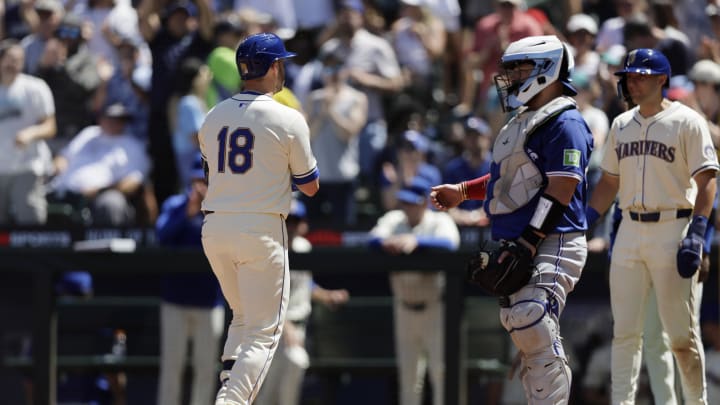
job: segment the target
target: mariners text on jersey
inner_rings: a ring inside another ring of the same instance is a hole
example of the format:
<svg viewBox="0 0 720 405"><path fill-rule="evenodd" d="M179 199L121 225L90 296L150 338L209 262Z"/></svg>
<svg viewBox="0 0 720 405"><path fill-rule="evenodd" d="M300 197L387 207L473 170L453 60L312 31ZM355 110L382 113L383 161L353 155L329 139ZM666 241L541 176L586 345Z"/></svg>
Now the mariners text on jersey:
<svg viewBox="0 0 720 405"><path fill-rule="evenodd" d="M639 140L630 142L618 143L615 149L618 160L622 160L623 158L644 155L649 155L654 156L669 162L673 162L675 158L676 147L669 147L661 142L649 140Z"/></svg>

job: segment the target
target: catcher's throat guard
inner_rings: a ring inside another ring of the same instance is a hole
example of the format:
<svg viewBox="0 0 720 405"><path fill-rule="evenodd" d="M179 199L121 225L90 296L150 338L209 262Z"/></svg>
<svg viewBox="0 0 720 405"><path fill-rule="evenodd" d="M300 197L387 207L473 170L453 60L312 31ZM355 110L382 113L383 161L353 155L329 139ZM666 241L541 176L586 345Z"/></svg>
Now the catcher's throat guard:
<svg viewBox="0 0 720 405"><path fill-rule="evenodd" d="M530 281L534 268L531 252L527 248L512 241L485 241L470 260L467 266L467 278L470 283L477 285L490 294L497 296L508 296L518 291ZM499 264L498 260L503 252L508 252L508 256Z"/></svg>

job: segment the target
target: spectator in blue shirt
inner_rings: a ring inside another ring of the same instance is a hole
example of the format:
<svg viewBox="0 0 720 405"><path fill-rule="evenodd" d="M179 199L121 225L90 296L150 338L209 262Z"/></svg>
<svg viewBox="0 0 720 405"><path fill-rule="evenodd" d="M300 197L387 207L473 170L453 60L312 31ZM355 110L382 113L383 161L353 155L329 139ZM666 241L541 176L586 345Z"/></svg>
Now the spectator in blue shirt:
<svg viewBox="0 0 720 405"><path fill-rule="evenodd" d="M491 129L487 122L481 118L472 116L464 120L463 125L462 153L449 161L444 167L443 173L443 182L453 184L460 182L464 179L480 177L490 172L490 144L492 137ZM466 200L457 207L449 209L448 212L458 226L487 226L489 221L483 210L483 200Z"/></svg>

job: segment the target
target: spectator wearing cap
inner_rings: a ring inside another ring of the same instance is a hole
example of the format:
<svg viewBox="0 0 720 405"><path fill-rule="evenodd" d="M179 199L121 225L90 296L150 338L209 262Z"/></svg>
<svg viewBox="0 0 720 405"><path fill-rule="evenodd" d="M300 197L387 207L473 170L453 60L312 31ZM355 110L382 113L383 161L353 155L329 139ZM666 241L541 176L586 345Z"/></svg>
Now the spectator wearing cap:
<svg viewBox="0 0 720 405"><path fill-rule="evenodd" d="M66 202L72 204L77 211L87 206L92 214L92 223L96 225L105 225L118 226L135 224L136 212L130 200L139 193L146 179L150 163L145 151L144 144L126 131L126 124L132 116L123 104L114 104L107 107L98 120L98 125L92 125L83 129L54 159L55 176L51 183L52 192L48 197L54 202Z"/></svg>
<svg viewBox="0 0 720 405"><path fill-rule="evenodd" d="M395 349L399 378L399 405L411 405L421 403L425 378L428 371L433 394L433 405L444 404L444 305L445 277L443 272L419 272L409 268L402 271L392 272L389 277L393 296ZM369 247L374 250L395 256L430 250L456 251L460 244L459 230L450 215L445 212L431 210L428 205L428 197L432 183L421 177L415 177L396 192L396 198L400 203L398 208L390 210L380 217L370 232Z"/></svg>
<svg viewBox="0 0 720 405"><path fill-rule="evenodd" d="M692 92L682 100L684 102L702 114L707 120L711 135L716 148L720 147L720 64L708 59L704 59L695 63L687 75L691 82Z"/></svg>
<svg viewBox="0 0 720 405"><path fill-rule="evenodd" d="M481 110L485 107L487 94L493 83L493 78L497 71L497 63L507 46L512 42L528 36L543 35L543 29L535 19L524 12L525 0L495 0L495 11L488 15L478 20L475 26L471 49L463 59L464 69L460 99L460 104L455 107L454 112L456 116L465 116L472 114L474 110ZM482 79L478 82L473 78L476 70L482 71Z"/></svg>
<svg viewBox="0 0 720 405"><path fill-rule="evenodd" d="M597 75L600 61L600 56L594 49L595 36L597 35L598 27L596 21L590 16L582 13L573 15L569 18L566 27L567 39L572 51L575 61L574 71L581 72L589 77Z"/></svg>
<svg viewBox="0 0 720 405"><path fill-rule="evenodd" d="M133 116L128 125L128 132L146 143L150 107L148 99L148 95L152 73L151 66L142 62L142 48L148 46L139 38L122 38L117 45L118 64L108 82L102 81L94 100L94 110L101 111L111 104L120 103L124 105L131 111Z"/></svg>
<svg viewBox="0 0 720 405"><path fill-rule="evenodd" d="M53 92L57 113L57 136L50 141L49 145L54 155L61 149L82 129L94 122L94 113L95 98L102 83L110 79L112 72L112 67L106 62L101 61L92 54L87 47L84 36L84 24L78 15L67 13L64 17L53 38L48 41L36 71L36 75L46 81Z"/></svg>
<svg viewBox="0 0 720 405"><path fill-rule="evenodd" d="M360 166L358 151L358 139L361 131L367 122L368 102L366 95L347 83L347 72L342 70L342 56L340 48L329 49L325 45L321 51L322 63L321 75L324 86L311 92L305 104L311 136L311 144L319 169L323 177L323 186L314 197L305 200L311 220L319 222L323 219L330 220L332 224L343 224L354 225L357 219L356 214L355 194Z"/></svg>
<svg viewBox="0 0 720 405"><path fill-rule="evenodd" d="M21 40L21 44L25 50L25 64L24 69L25 73L35 75L40 60L44 53L47 42L55 36L55 33L60 24L65 13L65 10L60 0L36 0L32 8L27 8L24 14L25 19L28 23L32 32Z"/></svg>
<svg viewBox="0 0 720 405"><path fill-rule="evenodd" d="M196 0L192 2L187 0L171 1L166 3L154 0L141 0L138 9L138 20L140 31L145 41L149 44L152 56L152 79L150 89L150 119L148 125L149 152L153 162L153 185L157 200L161 202L170 195L174 194L180 185L177 177L171 141L170 123L167 112L167 105L182 61L190 57L206 60L213 47L213 33L214 21L212 13L211 0Z"/></svg>
<svg viewBox="0 0 720 405"><path fill-rule="evenodd" d="M290 296L288 302L286 319L283 329L283 334L261 389L253 404L258 405L300 405L303 379L310 362L306 347L306 326L312 310L312 302L318 302L332 309L347 302L349 298L349 292L345 289L326 289L314 282L311 271L306 270L290 269ZM312 249L312 245L305 237L309 228L306 206L299 200L293 199L286 222L290 251L297 253L309 253Z"/></svg>
<svg viewBox="0 0 720 405"><path fill-rule="evenodd" d="M425 6L423 0L400 0L400 17L392 24L391 31L392 44L397 55L406 85L403 92L416 99L428 104L432 101L432 91L438 84L439 77L435 75L443 54L446 50L447 39L442 21L429 12Z"/></svg>
<svg viewBox="0 0 720 405"><path fill-rule="evenodd" d="M24 49L15 40L5 40L0 47L0 148L3 152L3 157L0 161L0 224L12 224L31 225L45 223L47 215L47 206L45 198L45 179L49 172L51 164L51 155L45 140L54 136L56 131L55 107L50 88L43 80L23 73Z"/></svg>
<svg viewBox="0 0 720 405"><path fill-rule="evenodd" d="M489 173L491 160L490 153L491 142L493 135L489 124L482 118L473 116L462 120L461 131L461 153L447 162L443 169L442 183L456 184L468 178L476 178ZM483 200L466 200L457 207L447 210L458 226L486 226L488 221L483 209Z"/></svg>
<svg viewBox="0 0 720 405"><path fill-rule="evenodd" d="M407 185L416 177L422 177L431 184L441 184L442 176L440 170L434 165L428 161L428 155L431 147L430 140L423 134L415 130L406 130L402 134L395 148L395 157L394 162L383 162L380 178L382 205L383 210L390 210L398 207L397 194L398 190Z"/></svg>
<svg viewBox="0 0 720 405"><path fill-rule="evenodd" d="M368 101L368 120L359 137L359 156L361 181L368 185L377 177L375 172L378 157L388 141L386 114L382 97L396 94L403 88L404 83L397 57L390 43L385 39L370 32L365 27L364 6L361 0L342 0L335 23L329 25L319 36L321 43L328 41L338 41L347 54L344 64L350 85L365 93Z"/></svg>
<svg viewBox="0 0 720 405"><path fill-rule="evenodd" d="M188 350L188 343L192 343L191 363L193 372L189 405L201 405L210 403L216 390L215 362L220 352L220 341L223 334L225 321L225 309L221 291L215 276L211 272L198 273L171 273L163 276L161 284L160 327L160 369L156 404L179 405L183 403L184 388L183 379ZM189 178L184 192L170 197L165 201L155 226L158 244L174 248L185 248L201 250L201 230L204 216L201 210L201 204L207 192L207 184L201 155L198 151L191 159L192 164Z"/></svg>

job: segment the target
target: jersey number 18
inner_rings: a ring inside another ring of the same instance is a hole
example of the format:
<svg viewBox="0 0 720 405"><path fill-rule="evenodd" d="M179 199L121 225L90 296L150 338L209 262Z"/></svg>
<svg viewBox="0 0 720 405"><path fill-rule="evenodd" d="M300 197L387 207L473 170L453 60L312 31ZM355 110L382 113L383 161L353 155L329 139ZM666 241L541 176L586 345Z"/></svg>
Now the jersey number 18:
<svg viewBox="0 0 720 405"><path fill-rule="evenodd" d="M248 171L252 166L252 150L254 146L254 136L249 128L237 128L228 135L229 131L227 125L220 130L217 137L218 143L218 172L224 173L226 164L233 174L242 174Z"/></svg>

